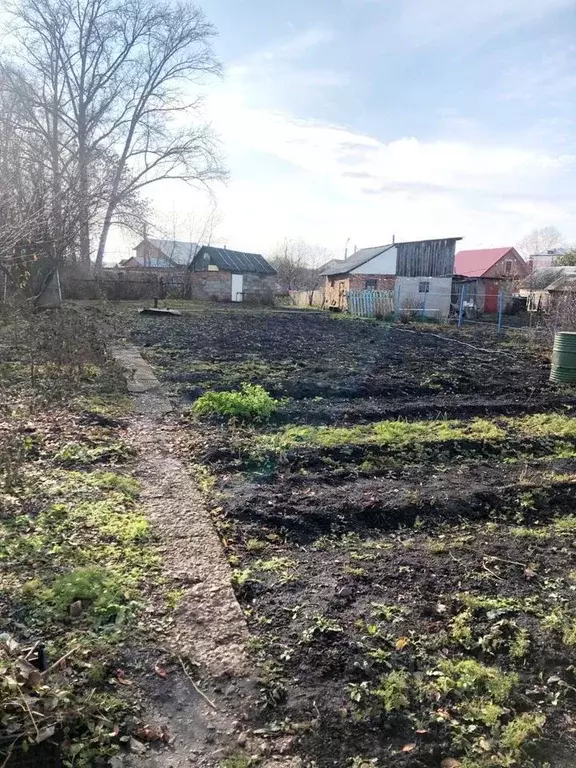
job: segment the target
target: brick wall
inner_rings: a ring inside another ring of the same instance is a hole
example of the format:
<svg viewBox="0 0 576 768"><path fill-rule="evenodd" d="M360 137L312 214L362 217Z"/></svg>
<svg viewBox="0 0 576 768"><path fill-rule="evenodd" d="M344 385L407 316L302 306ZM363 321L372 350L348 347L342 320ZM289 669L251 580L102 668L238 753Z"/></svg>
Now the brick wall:
<svg viewBox="0 0 576 768"><path fill-rule="evenodd" d="M231 273L222 271L194 271L190 273L190 295L192 299L210 301L231 301Z"/></svg>
<svg viewBox="0 0 576 768"><path fill-rule="evenodd" d="M232 276L230 272L222 271L192 271L190 275L190 294L192 299L210 301L231 301L232 281ZM243 278L243 302L272 303L274 298L275 286L275 281L274 277L253 273L244 273Z"/></svg>
<svg viewBox="0 0 576 768"><path fill-rule="evenodd" d="M254 273L245 273L243 283L243 300L246 302L251 302L269 304L273 303L276 287L276 281L274 276L270 276Z"/></svg>
<svg viewBox="0 0 576 768"><path fill-rule="evenodd" d="M377 281L377 285L372 289L380 291L385 291L394 290L395 280L395 276L391 275L361 274L351 274L349 280L349 290L356 291L361 291L366 290L366 281Z"/></svg>

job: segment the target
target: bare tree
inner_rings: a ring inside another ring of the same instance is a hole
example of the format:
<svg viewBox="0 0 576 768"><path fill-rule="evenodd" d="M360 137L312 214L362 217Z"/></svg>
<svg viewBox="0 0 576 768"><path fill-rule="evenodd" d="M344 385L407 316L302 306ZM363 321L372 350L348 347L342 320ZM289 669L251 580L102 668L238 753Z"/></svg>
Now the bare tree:
<svg viewBox="0 0 576 768"><path fill-rule="evenodd" d="M278 274L278 282L287 290L301 290L309 292L308 303L312 304L314 291L323 283L320 274L322 265L330 259L330 252L324 247L317 244L311 244L300 238L294 239L286 239L278 244L271 257L271 262Z"/></svg>
<svg viewBox="0 0 576 768"><path fill-rule="evenodd" d="M110 228L149 185L168 178L203 185L224 175L217 157L216 143L208 127L198 118L202 100L190 93L206 76L220 72L209 43L215 32L200 10L187 0L173 3L165 0L22 0L13 10L19 58L26 62L26 77L39 106L44 109L46 130L59 159L70 165L69 177L74 179L80 223L78 236L81 262L89 264L92 253L91 236L96 231L95 266L101 267ZM62 168L53 168L53 183L58 184ZM95 171L104 164L106 185ZM195 118L191 125L184 122L189 115Z"/></svg>
<svg viewBox="0 0 576 768"><path fill-rule="evenodd" d="M563 236L557 228L552 226L548 226L538 229L533 229L530 233L520 240L517 247L522 255L528 256L543 252L560 247L563 243Z"/></svg>

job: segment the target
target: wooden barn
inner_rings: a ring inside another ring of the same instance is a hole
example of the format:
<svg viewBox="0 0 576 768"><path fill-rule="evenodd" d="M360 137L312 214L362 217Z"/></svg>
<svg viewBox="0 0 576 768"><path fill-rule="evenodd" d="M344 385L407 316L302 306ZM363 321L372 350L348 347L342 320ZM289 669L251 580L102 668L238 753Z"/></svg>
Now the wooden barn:
<svg viewBox="0 0 576 768"><path fill-rule="evenodd" d="M515 248L510 247L458 251L455 258L454 301L457 302L463 285L466 285L466 300L471 303L478 313L496 313L498 309L498 294L504 288L526 277L528 273L528 266ZM512 295L512 289L507 292Z"/></svg>

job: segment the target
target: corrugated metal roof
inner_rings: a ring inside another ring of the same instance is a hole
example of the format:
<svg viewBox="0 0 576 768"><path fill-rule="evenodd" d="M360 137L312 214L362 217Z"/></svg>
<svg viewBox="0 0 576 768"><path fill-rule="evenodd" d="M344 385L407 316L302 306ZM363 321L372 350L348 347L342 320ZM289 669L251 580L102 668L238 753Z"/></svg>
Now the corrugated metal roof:
<svg viewBox="0 0 576 768"><path fill-rule="evenodd" d="M190 264L200 247L197 243L191 242L172 240L166 240L149 238L147 241L164 253L175 265L182 266L186 266Z"/></svg>
<svg viewBox="0 0 576 768"><path fill-rule="evenodd" d="M541 251L530 255L531 258L537 257L554 256L559 256L563 255L567 253L569 249L564 247L558 247L550 249Z"/></svg>
<svg viewBox="0 0 576 768"><path fill-rule="evenodd" d="M198 252L194 260L194 266L198 265L202 259L208 257L209 263L215 265L221 270L241 273L250 272L271 275L275 275L276 271L266 260L262 255L237 251L211 246L202 246Z"/></svg>
<svg viewBox="0 0 576 768"><path fill-rule="evenodd" d="M320 266L319 271L320 274L325 274L327 270L331 269L336 266L344 264L344 259L338 259L334 258Z"/></svg>
<svg viewBox="0 0 576 768"><path fill-rule="evenodd" d="M454 273L459 276L476 277L480 277L511 251L514 250L512 246L499 248L468 250L459 251L455 257Z"/></svg>
<svg viewBox="0 0 576 768"><path fill-rule="evenodd" d="M323 270L321 274L324 276L329 276L341 274L346 274L368 262L377 256L396 246L403 246L416 245L422 243L439 243L456 241L462 239L460 236L455 238L433 239L428 239L412 241L404 241L373 247L361 249L340 263Z"/></svg>
<svg viewBox="0 0 576 768"><path fill-rule="evenodd" d="M565 280L572 276L576 275L576 266L559 266L557 267L549 267L536 270L523 280L519 287L520 290L533 291L541 291L557 289Z"/></svg>
<svg viewBox="0 0 576 768"><path fill-rule="evenodd" d="M330 266L321 273L324 276L328 276L340 274L346 274L371 260L377 256L393 247L394 243L375 247L361 249L346 259Z"/></svg>

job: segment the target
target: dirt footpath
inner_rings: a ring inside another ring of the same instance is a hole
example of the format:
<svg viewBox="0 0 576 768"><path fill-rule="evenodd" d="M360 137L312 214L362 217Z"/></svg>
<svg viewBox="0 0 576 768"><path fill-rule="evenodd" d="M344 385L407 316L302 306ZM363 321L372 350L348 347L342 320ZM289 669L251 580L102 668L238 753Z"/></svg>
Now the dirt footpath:
<svg viewBox="0 0 576 768"><path fill-rule="evenodd" d="M173 448L174 427L169 416L171 407L163 395L154 374L135 348L116 348L113 355L124 367L134 399L135 413L130 425L130 438L140 457L136 474L142 488L141 500L153 529L161 539L162 567L167 579L178 583L178 599L169 636L163 639L158 651L181 661L180 671L150 686L145 699L146 719L158 725L166 725L172 735L172 745L160 751L134 756L130 764L177 768L215 765L236 742L241 726L238 719L242 714L242 698L249 694L248 669L245 648L248 633L243 615L230 585L230 568L223 555L219 539L197 489Z"/></svg>

